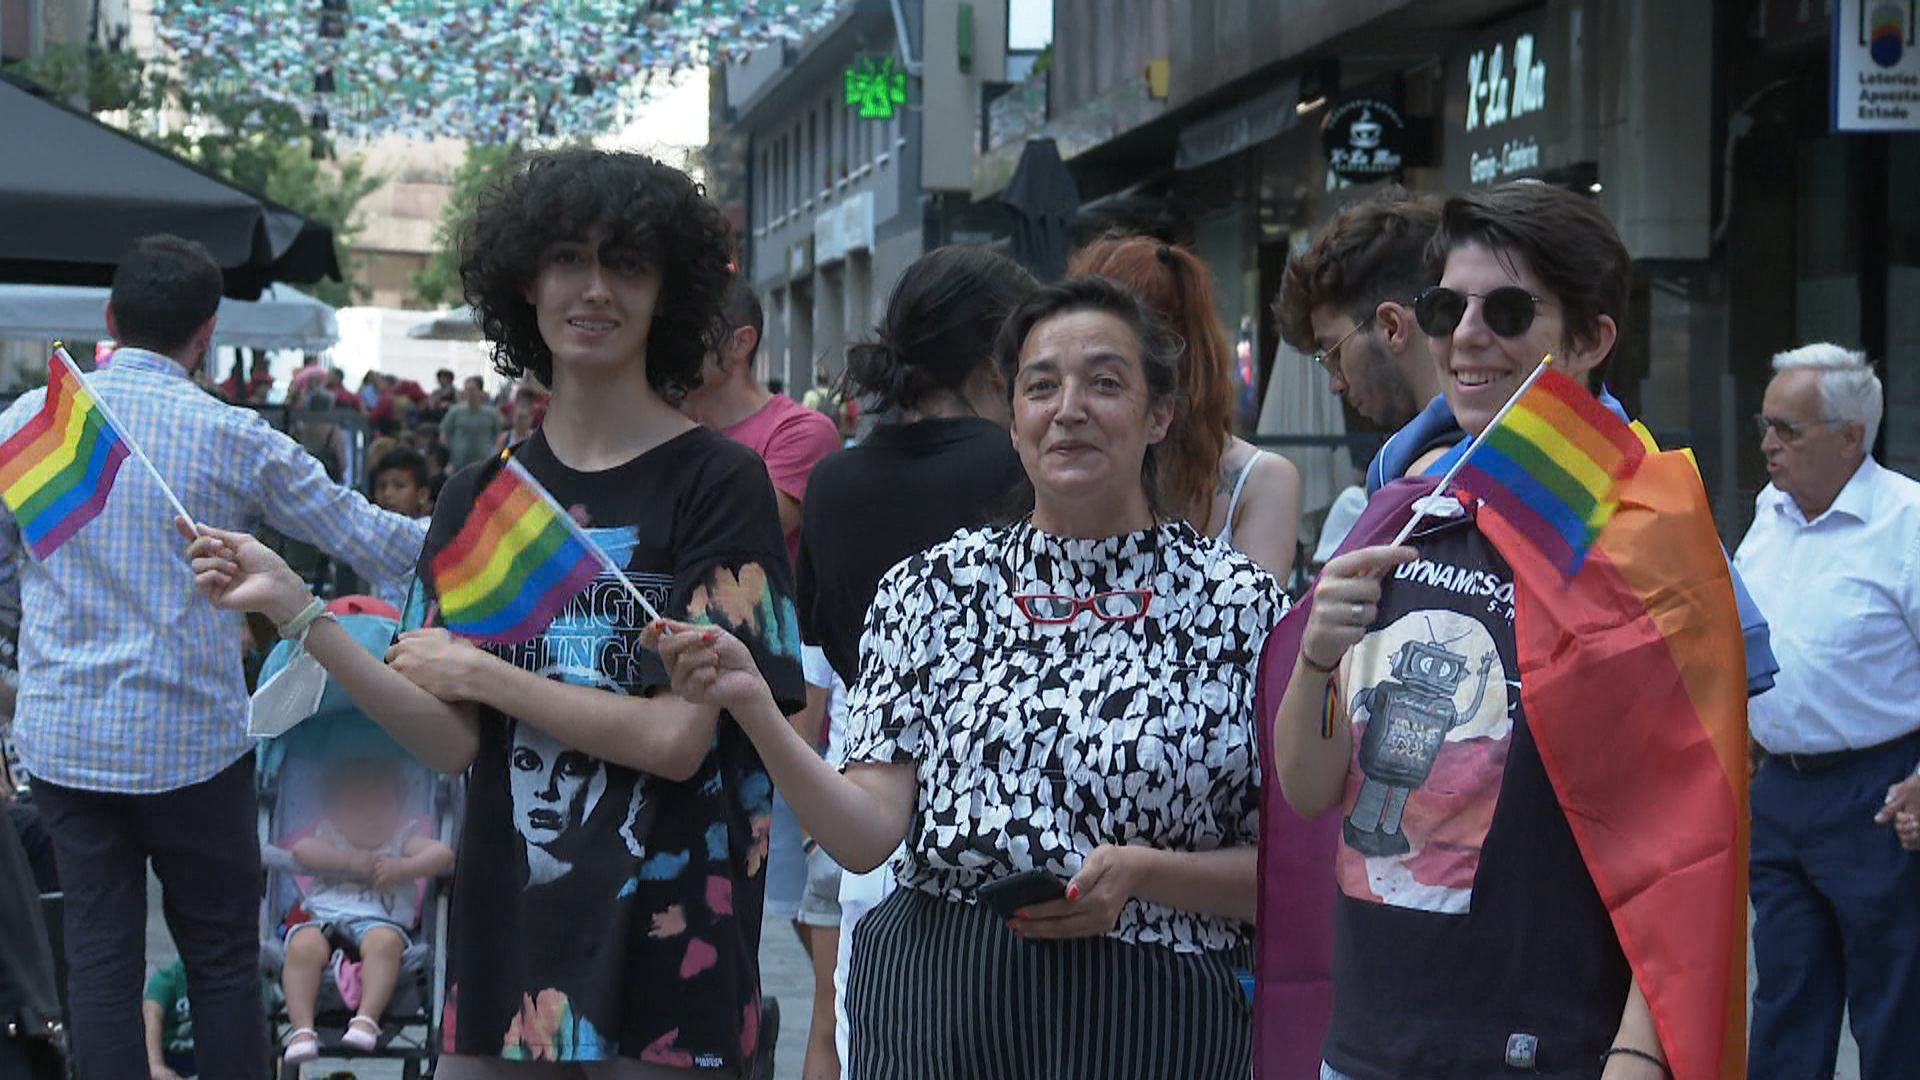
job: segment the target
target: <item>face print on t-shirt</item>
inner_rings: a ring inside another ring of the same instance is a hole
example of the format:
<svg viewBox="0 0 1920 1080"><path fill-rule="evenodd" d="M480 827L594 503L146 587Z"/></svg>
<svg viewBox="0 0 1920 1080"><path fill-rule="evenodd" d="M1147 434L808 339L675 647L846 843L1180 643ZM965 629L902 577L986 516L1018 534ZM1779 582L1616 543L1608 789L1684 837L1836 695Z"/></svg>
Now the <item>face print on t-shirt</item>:
<svg viewBox="0 0 1920 1080"><path fill-rule="evenodd" d="M608 782L605 764L585 753L568 748L540 729L515 721L512 730L509 779L514 826L525 844L529 886L543 885L562 877L574 867L581 830L604 796Z"/></svg>
<svg viewBox="0 0 1920 1080"><path fill-rule="evenodd" d="M1499 794L1514 726L1511 712L1518 704L1517 682L1509 683L1512 630L1511 590L1490 567L1452 565L1423 559L1404 567L1388 582L1376 628L1353 650L1343 680L1343 700L1354 727L1356 751L1350 770L1338 870L1342 890L1354 898L1433 912L1465 913L1470 908L1473 881Z"/></svg>

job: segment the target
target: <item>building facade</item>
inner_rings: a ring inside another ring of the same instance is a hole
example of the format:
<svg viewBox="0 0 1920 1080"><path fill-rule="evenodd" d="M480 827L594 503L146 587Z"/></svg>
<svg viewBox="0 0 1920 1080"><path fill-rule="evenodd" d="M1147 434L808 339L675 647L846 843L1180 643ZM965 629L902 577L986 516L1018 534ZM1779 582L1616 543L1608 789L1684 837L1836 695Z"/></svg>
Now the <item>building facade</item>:
<svg viewBox="0 0 1920 1080"><path fill-rule="evenodd" d="M760 356L760 377L781 382L794 396L843 370L845 345L870 333L895 279L916 257L949 238L942 207L963 198L972 181L974 148L967 138L982 77L1002 70L1004 7L942 0L848 0L832 23L800 44L773 44L725 67L714 79L716 144L744 167L744 179L716 178L717 190L739 192L746 272L764 304L768 324Z"/></svg>
<svg viewBox="0 0 1920 1080"><path fill-rule="evenodd" d="M1005 110L1006 124L991 125L975 167L972 198L985 205L1003 189L1027 138L1053 137L1082 191L1082 238L1111 227L1154 232L1193 246L1217 275L1221 316L1269 367L1307 362L1277 341L1269 308L1287 255L1341 208L1392 180L1437 195L1524 177L1562 185L1598 200L1636 258L1636 287L1613 387L1658 434L1695 449L1724 531L1737 537L1766 478L1752 426L1773 352L1821 338L1864 349L1881 362L1889 397L1882 459L1908 473L1920 472L1920 217L1920 80L1866 66L1867 113L1912 115L1903 132L1838 132L1841 86L1833 77L1870 7L1861 0L1535 0L1191 0L1055 0L1055 46L1036 109ZM1902 0L1908 54L1918 12Z"/></svg>

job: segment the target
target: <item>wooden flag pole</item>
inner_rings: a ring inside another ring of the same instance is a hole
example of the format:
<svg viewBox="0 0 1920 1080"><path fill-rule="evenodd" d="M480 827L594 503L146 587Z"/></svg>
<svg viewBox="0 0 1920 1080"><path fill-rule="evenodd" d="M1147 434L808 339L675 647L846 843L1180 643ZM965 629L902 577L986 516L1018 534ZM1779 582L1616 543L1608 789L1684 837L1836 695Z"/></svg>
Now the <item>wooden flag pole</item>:
<svg viewBox="0 0 1920 1080"><path fill-rule="evenodd" d="M153 478L176 514L190 526L195 526L195 521L125 426L118 419L107 402L95 389L65 349L62 342L54 342L55 358L67 368L70 375L77 379L91 401L100 408L103 417L126 445L131 455L139 461Z"/></svg>

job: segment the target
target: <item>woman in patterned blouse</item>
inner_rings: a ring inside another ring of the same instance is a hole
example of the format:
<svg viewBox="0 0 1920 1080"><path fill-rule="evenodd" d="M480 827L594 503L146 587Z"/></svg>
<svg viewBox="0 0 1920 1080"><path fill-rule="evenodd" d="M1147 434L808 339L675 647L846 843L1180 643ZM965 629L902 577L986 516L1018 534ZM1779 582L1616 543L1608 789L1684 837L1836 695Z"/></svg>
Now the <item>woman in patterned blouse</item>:
<svg viewBox="0 0 1920 1080"><path fill-rule="evenodd" d="M1011 316L995 352L1013 394L1013 439L1035 494L1032 516L1011 526L967 531L889 571L872 605L849 717L844 775L818 759L782 719L746 651L724 632L674 623L653 631L679 693L728 708L747 731L808 831L847 868L872 868L906 841L895 869L901 887L857 927L848 989L852 1078L1244 1079L1251 1071L1249 1004L1231 968L1247 944L1255 901L1257 793L1251 660L1286 601L1273 579L1254 563L1161 513L1155 482L1159 448L1179 406L1178 341L1114 282L1086 277L1042 291ZM1057 880L1062 898L1031 902L1009 920L979 901L982 886L1027 871Z"/></svg>
<svg viewBox="0 0 1920 1080"><path fill-rule="evenodd" d="M699 626L663 625L652 631L679 693L731 709L811 835L849 869L873 868L904 840L897 891L854 931L849 994L851 1077L867 1078L1242 1079L1251 1071L1248 1003L1233 973L1254 913L1258 802L1252 658L1285 603L1278 585L1253 562L1164 516L1156 490L1159 447L1179 405L1179 343L1126 291L1100 278L1045 289L1012 315L996 349L1014 404L1014 443L1033 488L1033 516L1009 527L968 530L892 569L873 601L848 723L846 773L835 773L783 722L749 656L728 634ZM1033 870L1059 880L1065 896L1029 904L1008 921L977 900L984 885Z"/></svg>

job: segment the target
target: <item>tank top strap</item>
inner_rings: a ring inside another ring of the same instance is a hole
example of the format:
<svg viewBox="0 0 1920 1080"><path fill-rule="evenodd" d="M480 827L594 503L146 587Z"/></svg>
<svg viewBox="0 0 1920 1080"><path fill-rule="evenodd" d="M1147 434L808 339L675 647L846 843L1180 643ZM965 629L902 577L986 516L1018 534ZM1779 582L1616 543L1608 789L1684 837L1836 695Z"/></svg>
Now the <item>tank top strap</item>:
<svg viewBox="0 0 1920 1080"><path fill-rule="evenodd" d="M1250 474L1264 452L1256 448L1239 471L1229 501L1223 526L1216 538L1222 543L1232 547L1233 525L1239 502Z"/></svg>

